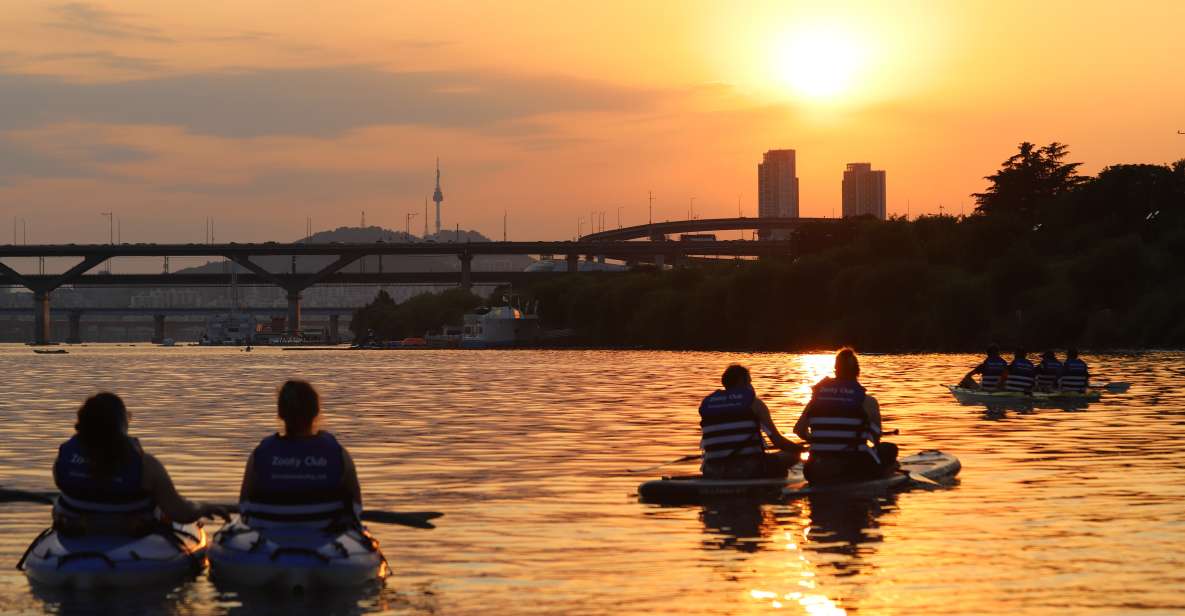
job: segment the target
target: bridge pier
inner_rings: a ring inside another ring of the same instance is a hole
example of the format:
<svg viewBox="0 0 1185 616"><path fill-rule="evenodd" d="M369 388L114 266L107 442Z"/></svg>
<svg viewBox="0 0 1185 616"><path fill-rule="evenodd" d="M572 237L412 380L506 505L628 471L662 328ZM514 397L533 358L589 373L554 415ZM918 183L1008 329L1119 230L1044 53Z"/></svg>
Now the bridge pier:
<svg viewBox="0 0 1185 616"><path fill-rule="evenodd" d="M286 333L293 335L299 334L301 330L301 307L302 293L298 290L289 290L287 294L287 299L288 303L286 325Z"/></svg>
<svg viewBox="0 0 1185 616"><path fill-rule="evenodd" d="M460 286L463 290L470 291L472 288L472 269L471 264L473 256L467 252L457 254L461 264L461 279Z"/></svg>
<svg viewBox="0 0 1185 616"><path fill-rule="evenodd" d="M339 330L340 315L336 314L331 314L329 318L330 326L329 324L328 340L329 344L340 344L340 328Z"/></svg>
<svg viewBox="0 0 1185 616"><path fill-rule="evenodd" d="M34 303L34 330L33 343L36 345L46 345L50 343L51 337L50 302L50 291L42 290L35 290L33 299Z"/></svg>
<svg viewBox="0 0 1185 616"><path fill-rule="evenodd" d="M579 271L579 254L570 254L566 256L567 266L567 273L575 273Z"/></svg>
<svg viewBox="0 0 1185 616"><path fill-rule="evenodd" d="M72 344L77 344L82 342L81 337L81 325L82 311L78 310L74 310L69 313L69 333L66 342Z"/></svg>
<svg viewBox="0 0 1185 616"><path fill-rule="evenodd" d="M165 325L166 315L162 314L153 314L154 326L153 335L151 342L158 344L163 344L165 337Z"/></svg>
<svg viewBox="0 0 1185 616"><path fill-rule="evenodd" d="M654 256L654 261L656 268L661 271L665 268L665 255L659 254Z"/></svg>

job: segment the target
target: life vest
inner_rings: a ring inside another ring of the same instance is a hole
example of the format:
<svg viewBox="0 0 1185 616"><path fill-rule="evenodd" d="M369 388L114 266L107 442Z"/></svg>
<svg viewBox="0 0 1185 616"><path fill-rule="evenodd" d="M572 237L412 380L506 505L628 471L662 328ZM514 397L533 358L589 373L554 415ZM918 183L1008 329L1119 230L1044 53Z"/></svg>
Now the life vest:
<svg viewBox="0 0 1185 616"><path fill-rule="evenodd" d="M1018 358L1008 365L1008 374L1006 380L1004 390L1012 392L1031 392L1035 383L1036 373L1035 368L1031 362L1024 358Z"/></svg>
<svg viewBox="0 0 1185 616"><path fill-rule="evenodd" d="M746 385L723 390L718 390L703 399L699 408L701 431L701 446L705 463L763 453L764 447L759 421L752 409L756 397L752 386Z"/></svg>
<svg viewBox="0 0 1185 616"><path fill-rule="evenodd" d="M99 476L93 473L90 462L84 452L80 437L76 435L61 445L53 469L54 481L60 492L56 507L64 514L79 516L91 514L151 515L155 508L155 503L150 494L143 489L143 466L142 451L136 439L128 438L129 451L127 459L108 476Z"/></svg>
<svg viewBox="0 0 1185 616"><path fill-rule="evenodd" d="M879 463L875 449L868 444L880 436L880 427L872 425L863 406L866 389L856 382L825 378L814 386L812 398L808 408L809 443L812 456L859 452L866 453Z"/></svg>
<svg viewBox="0 0 1185 616"><path fill-rule="evenodd" d="M999 388L1001 384L1001 377L1008 365L1001 357L988 357L981 365L981 388L988 390L994 390Z"/></svg>
<svg viewBox="0 0 1185 616"><path fill-rule="evenodd" d="M345 516L353 515L352 494L343 486L344 466L343 448L329 432L322 431L312 437L283 437L277 434L264 438L253 452L253 467L252 488L247 501L240 503L240 510L250 525L259 527L280 526L325 527Z"/></svg>
<svg viewBox="0 0 1185 616"><path fill-rule="evenodd" d="M1036 388L1044 390L1051 390L1058 386L1058 377L1062 370L1063 364L1059 361L1055 359L1052 360L1046 359L1040 362L1036 367Z"/></svg>
<svg viewBox="0 0 1185 616"><path fill-rule="evenodd" d="M1085 392L1088 382L1088 368L1086 363L1080 359L1074 359L1069 359L1064 363L1062 372L1058 384L1060 389L1066 391Z"/></svg>

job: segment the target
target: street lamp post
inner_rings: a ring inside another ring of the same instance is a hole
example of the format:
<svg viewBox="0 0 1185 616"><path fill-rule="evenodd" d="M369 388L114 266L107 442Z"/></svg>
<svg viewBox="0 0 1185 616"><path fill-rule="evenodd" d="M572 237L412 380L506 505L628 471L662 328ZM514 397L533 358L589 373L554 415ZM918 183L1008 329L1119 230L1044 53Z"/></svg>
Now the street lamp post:
<svg viewBox="0 0 1185 616"><path fill-rule="evenodd" d="M114 216L113 212L101 212L101 215L107 217L109 221L109 244L114 245L115 241L114 232ZM112 274L112 259L107 259L107 273Z"/></svg>

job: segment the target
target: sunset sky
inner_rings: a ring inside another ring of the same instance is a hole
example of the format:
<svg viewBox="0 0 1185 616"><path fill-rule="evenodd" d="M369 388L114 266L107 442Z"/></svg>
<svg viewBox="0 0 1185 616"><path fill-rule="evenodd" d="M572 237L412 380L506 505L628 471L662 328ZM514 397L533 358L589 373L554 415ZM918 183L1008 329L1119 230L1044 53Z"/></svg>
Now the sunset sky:
<svg viewBox="0 0 1185 616"><path fill-rule="evenodd" d="M357 224L364 209L369 223L400 229L431 192L435 156L443 162L444 225L476 229L500 240L503 210L508 210L510 239L566 239L576 234L578 217L605 210L607 223L645 223L647 190L655 191L655 219L685 218L691 196L701 217L756 213L756 165L767 148L797 149L803 216L827 216L838 210L843 164L865 160L888 173L889 213L972 210L970 195L1021 140L1066 142L1087 173L1120 161L1163 163L1185 157L1185 45L1185 2L658 2L438 2L245 0L231 3L151 1L41 3L8 1L0 27L0 241L8 242L13 217L26 219L31 243L106 242L105 210L119 215L124 242L201 242L207 215L217 219L219 241L294 240L304 235L306 216L317 230Z"/></svg>

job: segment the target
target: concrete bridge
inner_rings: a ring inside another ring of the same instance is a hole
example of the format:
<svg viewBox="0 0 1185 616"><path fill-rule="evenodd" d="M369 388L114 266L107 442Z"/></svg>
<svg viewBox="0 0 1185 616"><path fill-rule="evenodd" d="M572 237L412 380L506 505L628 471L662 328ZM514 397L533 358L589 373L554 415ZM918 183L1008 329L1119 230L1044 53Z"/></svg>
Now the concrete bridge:
<svg viewBox="0 0 1185 616"><path fill-rule="evenodd" d="M667 258L674 264L694 256L766 256L789 255L792 246L788 241L633 242L586 239L572 242L359 243L295 244L157 244L0 246L0 258L78 257L81 261L61 274L25 275L0 262L0 281L21 286L33 292L34 344L47 344L50 337L50 293L64 285L85 286L125 286L265 284L278 286L286 291L288 332L294 334L300 331L302 292L315 284L381 284L454 282L467 289L476 283L513 283L556 274L552 272L472 272L471 263L474 255L566 255L568 273L576 273L581 255L605 257L630 261L652 260L662 264ZM108 259L116 257L194 257L224 257L249 272L244 274L86 274ZM454 255L460 260L459 272L402 272L346 273L341 270L365 256L383 255ZM296 256L336 256L335 260L314 273L296 273ZM251 259L263 255L292 256L290 272L270 272Z"/></svg>

